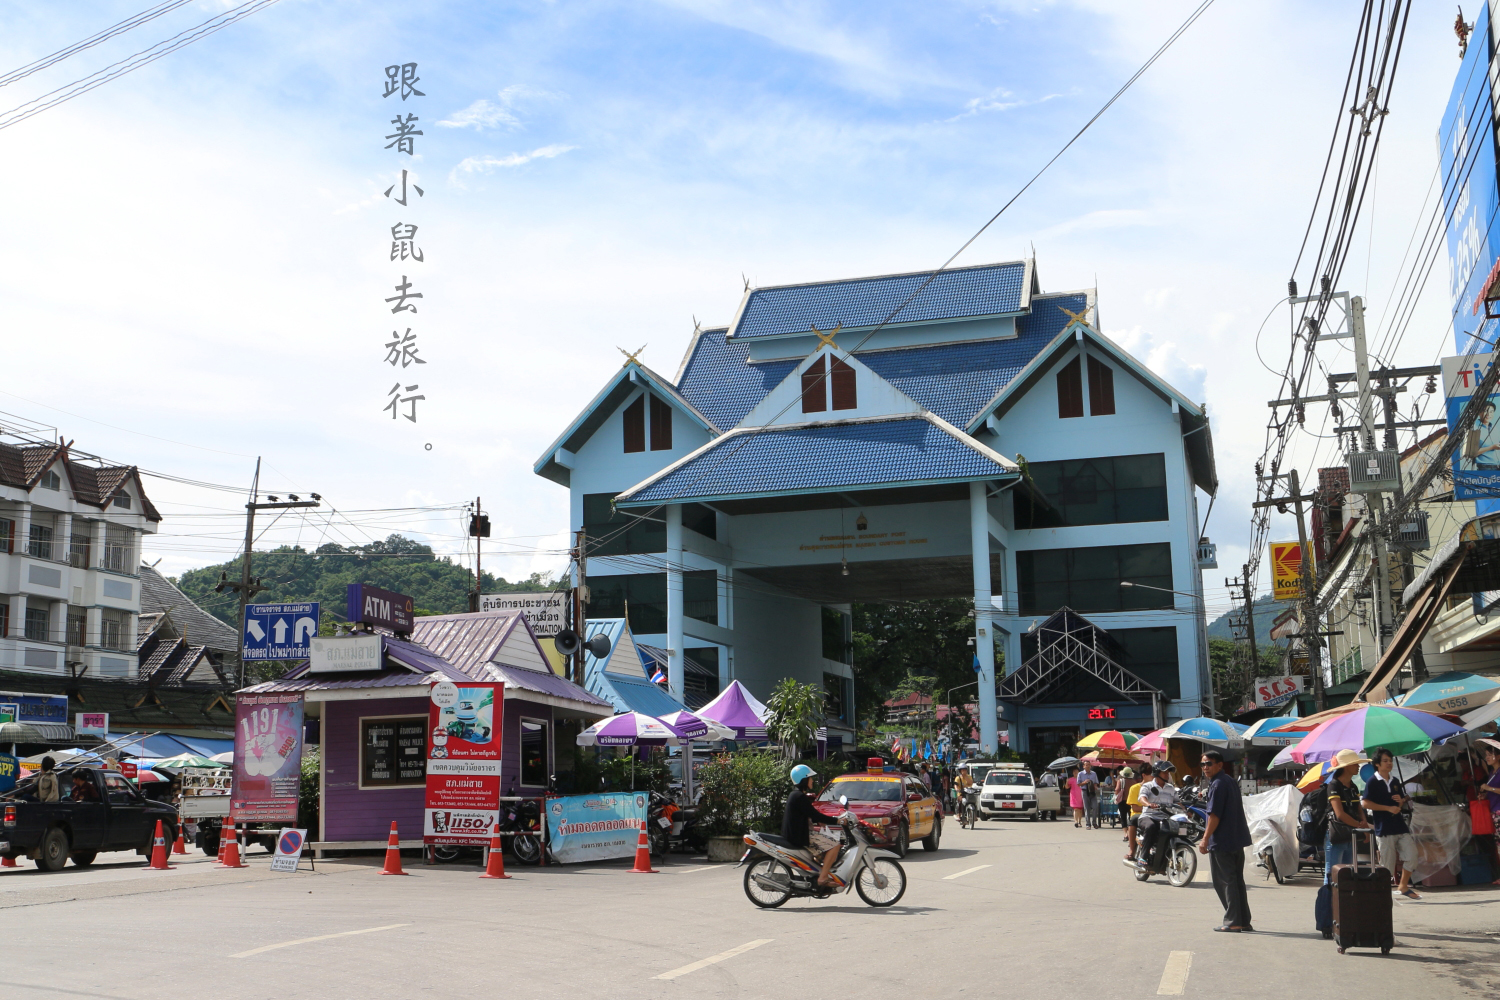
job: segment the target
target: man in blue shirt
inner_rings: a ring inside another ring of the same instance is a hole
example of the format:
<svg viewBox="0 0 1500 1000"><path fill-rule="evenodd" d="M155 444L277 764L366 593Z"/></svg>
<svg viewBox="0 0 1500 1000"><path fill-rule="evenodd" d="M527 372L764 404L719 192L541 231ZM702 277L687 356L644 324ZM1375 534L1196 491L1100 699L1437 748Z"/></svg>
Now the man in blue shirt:
<svg viewBox="0 0 1500 1000"><path fill-rule="evenodd" d="M1400 781L1391 777L1394 761L1392 751L1382 748L1375 752L1373 760L1377 772L1367 783L1361 803L1372 823L1377 840L1380 864L1394 873L1397 860L1402 861L1398 892L1413 901L1422 897L1410 887L1411 867L1416 861L1416 846L1403 813L1403 805L1406 801Z"/></svg>
<svg viewBox="0 0 1500 1000"><path fill-rule="evenodd" d="M1209 782L1207 804L1208 818L1204 836L1199 846L1200 853L1209 855L1213 885L1225 910L1222 924L1213 928L1217 932L1253 931L1244 878L1245 850L1252 842L1244 814L1240 790L1236 781L1225 771L1223 756L1218 750L1206 750L1199 761Z"/></svg>

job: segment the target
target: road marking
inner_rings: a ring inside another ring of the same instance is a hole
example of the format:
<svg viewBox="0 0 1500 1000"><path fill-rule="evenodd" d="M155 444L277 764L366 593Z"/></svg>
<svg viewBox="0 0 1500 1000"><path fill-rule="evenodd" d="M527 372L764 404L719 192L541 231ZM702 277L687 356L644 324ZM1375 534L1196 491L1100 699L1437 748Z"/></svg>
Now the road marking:
<svg viewBox="0 0 1500 1000"><path fill-rule="evenodd" d="M671 980L709 966L717 964L771 942L774 939L758 939L721 953L653 977L659 980Z"/></svg>
<svg viewBox="0 0 1500 1000"><path fill-rule="evenodd" d="M713 866L706 865L699 867L679 867L665 868L660 871L665 873L682 874L691 874L705 871L714 870Z"/></svg>
<svg viewBox="0 0 1500 1000"><path fill-rule="evenodd" d="M337 938L389 930L411 925L408 922L304 938L268 945L227 956L233 958L243 958L278 949Z"/></svg>
<svg viewBox="0 0 1500 1000"><path fill-rule="evenodd" d="M1189 951L1173 951L1169 953L1156 995L1183 995L1190 968L1193 953Z"/></svg>
<svg viewBox="0 0 1500 1000"><path fill-rule="evenodd" d="M983 864L960 871L943 877L943 880L950 880L959 878L992 866L988 864Z"/></svg>

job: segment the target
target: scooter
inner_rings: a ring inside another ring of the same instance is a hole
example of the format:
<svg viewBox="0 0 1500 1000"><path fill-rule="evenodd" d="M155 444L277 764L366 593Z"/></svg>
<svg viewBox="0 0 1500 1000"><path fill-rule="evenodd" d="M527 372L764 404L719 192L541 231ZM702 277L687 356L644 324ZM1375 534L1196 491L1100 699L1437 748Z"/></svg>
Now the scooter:
<svg viewBox="0 0 1500 1000"><path fill-rule="evenodd" d="M1207 817L1202 801L1190 786L1179 791L1175 806L1176 811L1167 819L1154 821L1161 825L1163 835L1158 838L1156 861L1149 865L1145 853L1145 838L1141 836L1135 859L1122 859L1122 863L1133 871L1138 881L1145 882L1154 875L1165 875L1172 886L1181 887L1190 884L1197 870L1197 846L1206 831Z"/></svg>
<svg viewBox="0 0 1500 1000"><path fill-rule="evenodd" d="M751 902L761 908L777 908L795 896L825 899L837 892L847 893L852 887L864 902L875 907L890 907L900 900L906 888L906 878L903 869L892 852L872 847L868 832L874 829L847 809L848 796L840 796L839 801L845 810L837 821L843 832L843 844L831 874L833 885L821 888L816 884L821 867L808 849L792 846L781 836L755 832L745 834L743 840L749 846L737 867L748 865L743 878L744 891Z"/></svg>

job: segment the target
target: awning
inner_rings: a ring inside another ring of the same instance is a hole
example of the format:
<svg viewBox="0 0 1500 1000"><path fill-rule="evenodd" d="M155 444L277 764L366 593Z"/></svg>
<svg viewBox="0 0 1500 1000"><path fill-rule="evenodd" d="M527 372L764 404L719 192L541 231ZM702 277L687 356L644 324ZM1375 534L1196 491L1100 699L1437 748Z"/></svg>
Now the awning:
<svg viewBox="0 0 1500 1000"><path fill-rule="evenodd" d="M1431 577L1415 603L1411 603L1391 642L1377 664L1370 672L1353 698L1354 702L1374 701L1383 703L1387 698L1387 685L1409 658L1438 615L1465 561L1461 553L1450 563L1445 575Z"/></svg>
<svg viewBox="0 0 1500 1000"><path fill-rule="evenodd" d="M63 723L21 722L0 723L0 744L17 743L61 742L73 742L77 739L71 726Z"/></svg>

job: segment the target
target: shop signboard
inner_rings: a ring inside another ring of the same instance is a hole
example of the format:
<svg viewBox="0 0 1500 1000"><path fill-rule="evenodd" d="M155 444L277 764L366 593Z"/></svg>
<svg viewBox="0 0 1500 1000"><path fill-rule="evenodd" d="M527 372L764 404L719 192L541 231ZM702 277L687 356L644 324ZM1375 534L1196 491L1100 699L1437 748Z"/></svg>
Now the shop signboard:
<svg viewBox="0 0 1500 1000"><path fill-rule="evenodd" d="M231 804L233 819L237 822L263 822L296 821L300 789L303 724L303 702L300 694L275 693L271 694L241 694L237 700Z"/></svg>
<svg viewBox="0 0 1500 1000"><path fill-rule="evenodd" d="M1500 498L1500 421L1497 417L1497 405L1500 401L1500 393L1492 393L1474 423L1465 431L1452 454L1452 471L1456 500ZM1487 353L1441 359L1449 433L1454 433L1460 416L1471 400L1475 389L1494 363L1495 354Z"/></svg>
<svg viewBox="0 0 1500 1000"><path fill-rule="evenodd" d="M139 768L137 763L128 761L120 763L120 771L123 777L132 780L137 780L139 776Z"/></svg>
<svg viewBox="0 0 1500 1000"><path fill-rule="evenodd" d="M108 733L109 719L109 713L81 712L75 714L75 734L80 736L87 735L106 737Z"/></svg>
<svg viewBox="0 0 1500 1000"><path fill-rule="evenodd" d="M308 654L310 674L376 671L382 668L383 638L378 634L319 637L311 638Z"/></svg>
<svg viewBox="0 0 1500 1000"><path fill-rule="evenodd" d="M1299 675L1287 675L1275 677L1262 677L1254 679L1255 708L1277 707L1288 704L1304 691L1305 678Z"/></svg>
<svg viewBox="0 0 1500 1000"><path fill-rule="evenodd" d="M1274 599L1286 601L1291 600L1301 600L1303 596L1301 571L1302 565L1302 549L1297 541L1270 543L1270 558Z"/></svg>
<svg viewBox="0 0 1500 1000"><path fill-rule="evenodd" d="M69 710L67 697L63 695L50 695L0 691L0 722L45 723L67 726Z"/></svg>
<svg viewBox="0 0 1500 1000"><path fill-rule="evenodd" d="M7 792L14 788L20 776L19 762L17 757L7 754L0 754L0 793Z"/></svg>
<svg viewBox="0 0 1500 1000"><path fill-rule="evenodd" d="M524 614L537 637L544 639L553 637L567 625L569 591L548 592L515 592L481 595L480 612L500 612L519 611Z"/></svg>
<svg viewBox="0 0 1500 1000"><path fill-rule="evenodd" d="M647 813L648 792L621 792L600 794L567 796L548 799L546 805L549 848L560 863L630 857L635 852Z"/></svg>
<svg viewBox="0 0 1500 1000"><path fill-rule="evenodd" d="M296 872L301 854L305 845L306 829L282 828L278 837L270 867L270 871Z"/></svg>
<svg viewBox="0 0 1500 1000"><path fill-rule="evenodd" d="M448 680L432 685L429 708L428 747L423 835L425 844L487 846L499 814L504 684L493 682L466 682L460 686Z"/></svg>
<svg viewBox="0 0 1500 1000"><path fill-rule="evenodd" d="M346 591L346 609L348 620L386 628L399 635L408 635L413 631L414 603L410 596L389 591L363 583L350 583Z"/></svg>

